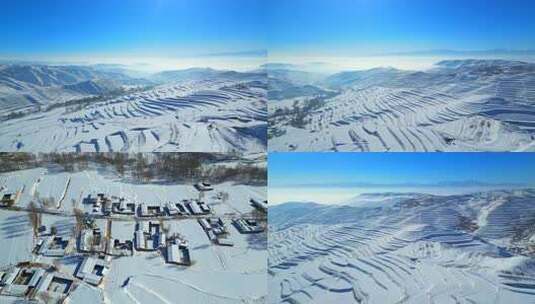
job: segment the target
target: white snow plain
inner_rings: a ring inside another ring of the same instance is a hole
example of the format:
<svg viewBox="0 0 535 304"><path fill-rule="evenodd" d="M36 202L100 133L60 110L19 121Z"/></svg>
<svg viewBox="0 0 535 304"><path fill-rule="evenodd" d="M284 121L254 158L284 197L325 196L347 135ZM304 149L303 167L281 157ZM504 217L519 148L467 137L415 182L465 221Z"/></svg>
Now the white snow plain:
<svg viewBox="0 0 535 304"><path fill-rule="evenodd" d="M195 218L176 218L164 215L153 221L162 221L168 227L170 234L178 233L188 241L193 263L190 267L167 264L159 252L134 252L133 256L114 257L111 261L110 271L98 287L76 280L77 287L68 295L68 303L178 303L264 303L267 296L267 233L253 234L240 234L231 223L232 218L247 216L253 211L249 199L266 200L266 187L243 185L227 182L213 185L215 190L206 193L204 198L214 212L212 216L221 217L230 233L229 237L235 246L218 246L210 242L205 233ZM0 174L0 196L6 193L20 193L14 207L0 208L0 240L2 244L0 251L0 270L5 270L21 262L30 262L54 265L62 272L72 277L85 254L74 251L61 258L44 257L33 252L36 242L31 226L27 208L31 201L52 197L56 205L43 206L42 225L57 227L58 235L75 240L74 229L76 223L73 213L73 207L82 208L85 212L92 213L91 206L85 206L81 201L89 194L104 193L110 196L123 197L133 202L144 201L164 206L166 202L174 202L199 197L199 193L192 185L165 183L134 184L114 174L114 170L105 170L101 167L75 173L67 173L52 166L47 168L39 168L9 172ZM111 218L111 237L123 240L133 240L136 221L147 220L132 216L113 214ZM96 224L105 232L108 218L97 215ZM0 296L0 303L16 303L21 298ZM216 197L219 192L228 192L228 200L222 201Z"/></svg>

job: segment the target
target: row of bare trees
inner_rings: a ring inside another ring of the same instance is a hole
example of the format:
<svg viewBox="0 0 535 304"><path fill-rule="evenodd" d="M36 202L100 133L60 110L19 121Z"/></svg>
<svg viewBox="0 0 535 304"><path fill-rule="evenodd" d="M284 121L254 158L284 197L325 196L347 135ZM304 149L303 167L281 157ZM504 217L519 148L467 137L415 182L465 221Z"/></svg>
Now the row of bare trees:
<svg viewBox="0 0 535 304"><path fill-rule="evenodd" d="M240 161L239 155L229 155L205 153L137 153L133 154L121 153L44 153L40 154L22 153L0 153L0 172L5 172L51 165L56 165L66 171L71 172L84 171L92 165L100 165L111 166L120 176L129 177L138 182L150 182L154 180L164 180L170 182L194 182L200 180L207 180L217 183L230 181L247 184L266 184L267 175L265 167L249 163L234 165L222 165L217 163L225 157Z"/></svg>
<svg viewBox="0 0 535 304"><path fill-rule="evenodd" d="M42 214L39 209L37 205L33 200L29 205L28 210L29 208L28 217L29 221L31 225L34 235L35 236L37 236L39 232L39 228L41 227L42 219Z"/></svg>

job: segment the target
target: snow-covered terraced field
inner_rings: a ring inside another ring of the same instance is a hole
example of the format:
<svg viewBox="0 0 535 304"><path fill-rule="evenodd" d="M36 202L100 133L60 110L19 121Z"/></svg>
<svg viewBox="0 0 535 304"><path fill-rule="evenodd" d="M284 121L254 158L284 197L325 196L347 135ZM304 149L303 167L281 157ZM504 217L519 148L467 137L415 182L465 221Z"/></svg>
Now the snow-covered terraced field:
<svg viewBox="0 0 535 304"><path fill-rule="evenodd" d="M270 116L270 127L275 135L270 140L269 149L273 151L427 151L531 151L535 149L535 64L507 61L461 60L440 62L435 69L423 72L410 72L391 69L376 69L358 72L345 72L331 76L316 85L338 90L335 97L326 97L321 100L321 105L307 112L302 125L291 125L291 115ZM295 100L302 107L311 98L294 98L271 102L269 112L274 115L277 110L292 109Z"/></svg>
<svg viewBox="0 0 535 304"><path fill-rule="evenodd" d="M5 151L25 151L38 152L59 151L98 152L113 151L117 152L186 151L218 152L241 151L264 151L267 144L266 138L267 118L265 84L260 80L243 81L231 80L197 80L159 86L149 91L135 93L92 105L81 110L66 114L64 108L32 114L21 118L5 121L0 124L0 150Z"/></svg>
<svg viewBox="0 0 535 304"><path fill-rule="evenodd" d="M399 199L394 205L361 208L357 207L290 203L270 208L269 265L269 277L270 303L531 303L535 297L535 207L535 190L516 190L512 191L498 191L468 195L440 196L425 195ZM281 214L292 214L285 218Z"/></svg>

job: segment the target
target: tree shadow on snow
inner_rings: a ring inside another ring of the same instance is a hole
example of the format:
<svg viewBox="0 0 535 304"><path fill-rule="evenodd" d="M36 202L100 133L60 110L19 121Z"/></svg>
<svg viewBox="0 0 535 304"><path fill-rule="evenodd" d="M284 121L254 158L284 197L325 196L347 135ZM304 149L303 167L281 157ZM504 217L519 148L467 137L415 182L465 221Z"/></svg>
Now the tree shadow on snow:
<svg viewBox="0 0 535 304"><path fill-rule="evenodd" d="M65 265L76 265L81 263L81 262L84 258L84 256L78 255L69 255L71 256L66 256L61 259L61 263Z"/></svg>
<svg viewBox="0 0 535 304"><path fill-rule="evenodd" d="M16 215L14 216L10 216L0 224L0 230L5 237L5 238L10 239L20 237L32 232L28 217L27 215Z"/></svg>
<svg viewBox="0 0 535 304"><path fill-rule="evenodd" d="M58 236L71 236L75 225L74 223L68 220L62 219L64 220L59 220L55 222L54 222L53 226L56 227Z"/></svg>

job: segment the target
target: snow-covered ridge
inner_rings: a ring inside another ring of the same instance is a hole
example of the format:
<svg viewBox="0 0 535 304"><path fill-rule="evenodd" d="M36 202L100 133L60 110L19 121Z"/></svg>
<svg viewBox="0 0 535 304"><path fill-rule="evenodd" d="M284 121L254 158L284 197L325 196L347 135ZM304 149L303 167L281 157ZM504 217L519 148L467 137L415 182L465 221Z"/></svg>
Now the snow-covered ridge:
<svg viewBox="0 0 535 304"><path fill-rule="evenodd" d="M0 66L0 104L2 108L0 114L16 111L30 110L38 106L47 106L55 103L59 103L91 96L104 94L117 89L124 85L131 85L150 84L149 80L133 78L120 71L114 71L91 66L62 66L11 64Z"/></svg>
<svg viewBox="0 0 535 304"><path fill-rule="evenodd" d="M270 207L269 218L271 227L269 239L269 274L270 303L294 302L319 303L333 302L346 303L420 303L432 298L435 303L446 303L453 300L470 303L527 303L535 294L534 230L535 220L535 189L484 192L465 195L438 196L432 195L408 195L393 202L376 201L376 206L366 204L361 207L302 204L300 213L293 203ZM290 211L292 216L276 219ZM398 195L386 195L393 198Z"/></svg>
<svg viewBox="0 0 535 304"><path fill-rule="evenodd" d="M535 133L535 64L516 61L494 60L454 60L438 62L435 69L424 71L406 71L389 68L378 68L370 70L341 72L312 83L317 89L304 91L294 84L285 89L291 97L269 105L270 119L270 151L296 150L301 151L525 151L534 149ZM279 80L274 74L272 83L289 80ZM306 92L296 97L294 92Z"/></svg>

